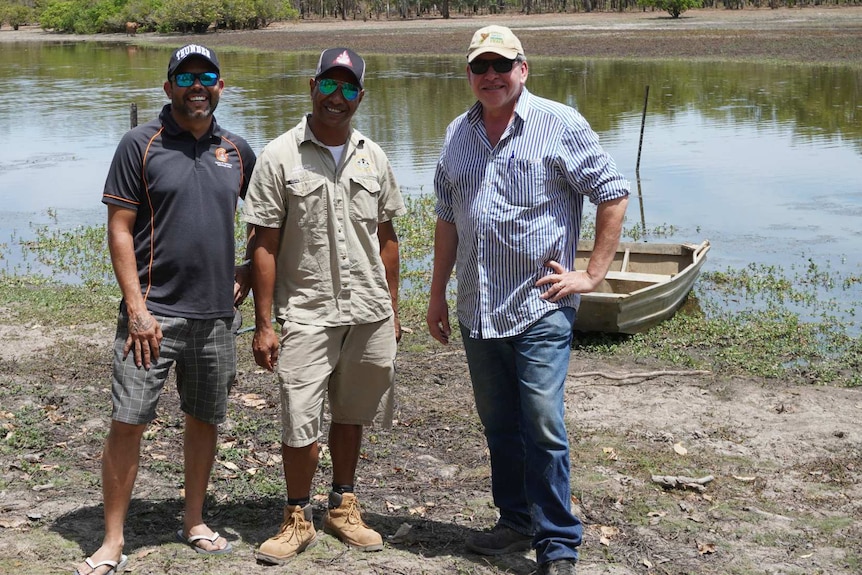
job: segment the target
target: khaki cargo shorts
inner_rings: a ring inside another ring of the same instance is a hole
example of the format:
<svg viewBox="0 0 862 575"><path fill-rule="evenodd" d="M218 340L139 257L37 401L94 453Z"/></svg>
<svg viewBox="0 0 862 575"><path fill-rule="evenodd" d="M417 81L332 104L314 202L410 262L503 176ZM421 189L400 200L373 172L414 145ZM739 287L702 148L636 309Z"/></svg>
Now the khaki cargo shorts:
<svg viewBox="0 0 862 575"><path fill-rule="evenodd" d="M332 422L351 425L372 425L379 413L378 423L385 427L391 427L394 398L395 358L397 349L393 317L376 323L333 327L317 326L287 322L283 324L277 371L281 394L282 442L289 447L304 447L318 440L321 434L325 400L328 399Z"/></svg>

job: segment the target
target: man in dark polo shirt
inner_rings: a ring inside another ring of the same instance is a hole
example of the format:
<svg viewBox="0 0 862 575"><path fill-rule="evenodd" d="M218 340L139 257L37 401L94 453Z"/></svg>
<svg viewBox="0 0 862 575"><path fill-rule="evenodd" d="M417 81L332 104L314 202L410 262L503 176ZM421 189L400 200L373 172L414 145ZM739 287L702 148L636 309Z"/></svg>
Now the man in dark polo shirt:
<svg viewBox="0 0 862 575"><path fill-rule="evenodd" d="M199 553L218 554L230 552L231 544L203 522L203 504L216 449L217 425L225 419L227 398L236 370L235 330L232 326L235 308L247 294L250 282L247 266L235 267L234 213L239 198L244 196L256 158L246 141L220 127L213 116L224 86L216 53L193 43L173 51L163 89L170 100L157 119L127 132L118 145L101 198L108 208L108 240L112 262L122 295L114 347L111 424L103 455L102 472L105 526L103 545L77 568L79 575L122 573L126 563L123 529L138 468L141 438L149 422L155 418L157 402L171 366L175 366L178 390L185 419L185 509L183 525L175 535Z"/></svg>

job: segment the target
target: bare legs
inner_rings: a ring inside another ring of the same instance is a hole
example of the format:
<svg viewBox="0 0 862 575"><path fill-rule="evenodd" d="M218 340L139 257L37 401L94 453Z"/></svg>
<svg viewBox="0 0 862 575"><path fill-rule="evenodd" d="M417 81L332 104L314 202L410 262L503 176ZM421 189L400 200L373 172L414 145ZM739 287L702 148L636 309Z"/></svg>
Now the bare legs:
<svg viewBox="0 0 862 575"><path fill-rule="evenodd" d="M353 485L360 452L363 429L361 425L350 425L333 423L330 428L329 444L333 465L333 483L341 485ZM318 465L319 451L319 443L315 442L307 446L295 448L282 444L283 467L289 496L292 499L302 499L310 496L311 484Z"/></svg>
<svg viewBox="0 0 862 575"><path fill-rule="evenodd" d="M194 535L204 535L211 536L213 532L203 521L203 508L208 483L217 448L217 425L206 423L187 414L185 418L184 452L185 462L185 507L183 532L186 537ZM221 536L214 544L203 539L194 544L206 550L216 550L225 548L229 542Z"/></svg>
<svg viewBox="0 0 862 575"><path fill-rule="evenodd" d="M94 564L106 560L118 561L124 546L123 530L138 470L141 440L147 424L135 425L112 421L103 452L102 471L102 484L104 508L105 534L102 545L91 557ZM211 535L212 531L205 525L202 515L207 486L216 450L217 426L186 415L184 448L185 462L185 487L186 491L184 525L184 534L189 535ZM214 543L199 540L196 544L207 550L224 548L228 543L224 538L220 538ZM82 562L77 569L83 575L91 573L90 567ZM108 571L108 567L100 567L93 575L101 575Z"/></svg>
<svg viewBox="0 0 862 575"><path fill-rule="evenodd" d="M359 458L360 452L363 428L361 425L333 424L330 429L329 443L333 464L333 483L340 485L350 485L354 484L355 473Z"/></svg>
<svg viewBox="0 0 862 575"><path fill-rule="evenodd" d="M103 452L102 471L102 482L105 528L105 534L102 545L91 557L94 564L106 560L118 561L121 555L124 545L123 525L128 511L132 491L138 471L140 442L147 425L133 425L112 421ZM78 571L83 575L90 573L92 569L85 563L78 565ZM105 566L91 573L100 575L109 571L109 567Z"/></svg>

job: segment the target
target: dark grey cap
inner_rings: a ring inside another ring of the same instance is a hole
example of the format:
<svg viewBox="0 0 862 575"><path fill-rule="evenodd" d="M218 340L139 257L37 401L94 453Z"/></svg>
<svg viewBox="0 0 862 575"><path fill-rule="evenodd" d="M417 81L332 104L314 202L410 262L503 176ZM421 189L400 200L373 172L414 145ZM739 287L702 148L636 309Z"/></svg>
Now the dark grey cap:
<svg viewBox="0 0 862 575"><path fill-rule="evenodd" d="M360 56L353 51L347 48L333 48L322 51L315 74L316 79L329 70L335 68L343 68L351 72L354 76L360 88L364 87L365 62Z"/></svg>

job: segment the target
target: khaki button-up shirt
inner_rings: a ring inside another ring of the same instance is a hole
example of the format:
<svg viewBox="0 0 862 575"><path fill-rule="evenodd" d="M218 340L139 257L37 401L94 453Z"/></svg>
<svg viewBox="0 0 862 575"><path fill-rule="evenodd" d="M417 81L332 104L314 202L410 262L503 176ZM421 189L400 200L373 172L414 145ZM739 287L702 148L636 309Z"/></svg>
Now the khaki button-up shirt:
<svg viewBox="0 0 862 575"><path fill-rule="evenodd" d="M377 225L407 212L387 157L380 147L353 129L338 166L327 148L315 138L305 117L297 126L269 143L258 159L242 208L242 219L249 224L282 229L277 264L277 275L274 299L276 316L279 320L332 327L376 322L391 316L393 311L377 235Z"/></svg>

